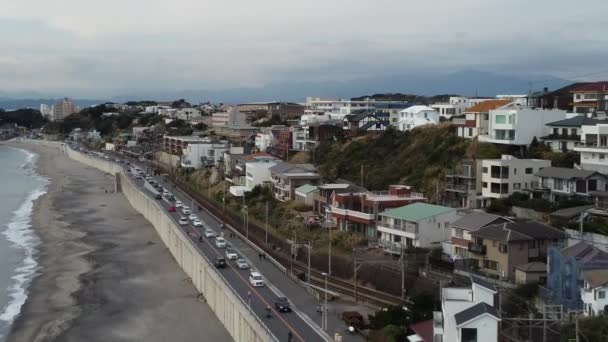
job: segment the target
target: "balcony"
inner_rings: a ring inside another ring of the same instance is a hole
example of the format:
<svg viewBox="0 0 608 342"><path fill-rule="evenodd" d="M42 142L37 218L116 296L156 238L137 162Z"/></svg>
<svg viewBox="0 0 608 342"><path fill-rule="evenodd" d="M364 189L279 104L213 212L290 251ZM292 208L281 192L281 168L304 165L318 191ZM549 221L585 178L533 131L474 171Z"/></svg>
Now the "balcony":
<svg viewBox="0 0 608 342"><path fill-rule="evenodd" d="M596 142L575 142L574 149L575 147L575 151L583 151L583 152L588 151L599 150L605 151L603 152L608 151L608 145L604 144L599 144Z"/></svg>
<svg viewBox="0 0 608 342"><path fill-rule="evenodd" d="M580 135L562 134L549 134L549 135L541 137L542 140L563 140L580 141L581 137Z"/></svg>
<svg viewBox="0 0 608 342"><path fill-rule="evenodd" d="M476 190L469 184L455 184L448 183L445 187L447 191L467 192L471 191L472 190Z"/></svg>
<svg viewBox="0 0 608 342"><path fill-rule="evenodd" d="M473 242L471 242L468 244L468 248L469 252L477 254L484 255L486 254L486 246L484 245L480 245Z"/></svg>
<svg viewBox="0 0 608 342"><path fill-rule="evenodd" d="M455 125L460 126L464 126L466 123L466 118L453 118L452 120L452 124Z"/></svg>
<svg viewBox="0 0 608 342"><path fill-rule="evenodd" d="M399 225L391 224L384 222L379 222L378 225L378 230L381 231L385 231L388 233L395 233L395 231L402 232L404 232L412 234L416 236L416 238L419 233L419 229L417 225L415 224L409 224Z"/></svg>
<svg viewBox="0 0 608 342"><path fill-rule="evenodd" d="M365 220L370 222L370 223L374 221L375 219L375 214L371 213L365 213L358 211L331 206L331 210L332 214L335 214L347 217L353 217Z"/></svg>

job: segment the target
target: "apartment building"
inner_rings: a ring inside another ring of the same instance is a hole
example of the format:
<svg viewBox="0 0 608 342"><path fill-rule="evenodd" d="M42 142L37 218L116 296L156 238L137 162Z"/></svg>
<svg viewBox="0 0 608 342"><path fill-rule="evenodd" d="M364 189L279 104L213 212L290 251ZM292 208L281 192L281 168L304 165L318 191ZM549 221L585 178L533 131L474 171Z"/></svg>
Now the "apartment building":
<svg viewBox="0 0 608 342"><path fill-rule="evenodd" d="M461 115L466 112L468 108L472 107L484 102L492 100L492 99L473 98L469 98L460 96L450 96L447 102L440 102L431 104L430 107L436 110L442 118L443 117L449 119L453 116Z"/></svg>
<svg viewBox="0 0 608 342"><path fill-rule="evenodd" d="M223 157L224 153L230 150L230 143L227 141L215 141L208 139L203 139L194 143L188 143L185 149L182 149L181 165L185 168L191 168L198 169L204 167L219 167L223 162Z"/></svg>
<svg viewBox="0 0 608 342"><path fill-rule="evenodd" d="M239 111L243 113L247 113L256 118L270 118L274 116L279 116L282 120L297 119L303 115L305 107L296 103L272 101L274 102L257 102L240 104L236 106Z"/></svg>
<svg viewBox="0 0 608 342"><path fill-rule="evenodd" d="M388 113L390 118L393 118L397 116L398 112L411 105L404 101L379 100L368 98L370 99L352 100L344 100L324 98L314 97L307 97L305 114L320 115L327 115L328 119L342 121L346 115L351 114L357 110L378 111Z"/></svg>
<svg viewBox="0 0 608 342"><path fill-rule="evenodd" d="M295 200L295 189L305 184L318 185L321 180L321 176L316 172L316 168L311 164L294 164L283 162L284 163L279 163L270 168L273 192L277 200L282 201Z"/></svg>
<svg viewBox="0 0 608 342"><path fill-rule="evenodd" d="M504 217L479 211L474 211L467 213L451 224L451 256L453 260L458 259L469 259L469 244L472 243L471 233L488 226L512 221Z"/></svg>
<svg viewBox="0 0 608 342"><path fill-rule="evenodd" d="M462 288L446 287L441 287L441 312L433 312L433 340L428 342L498 342L498 324L501 320L500 314L495 307L495 299L498 292L494 285L477 277L471 277L471 287Z"/></svg>
<svg viewBox="0 0 608 342"><path fill-rule="evenodd" d="M603 123L597 122L593 124L581 126L581 139L580 143L575 143L574 150L575 151L580 153L580 165L582 169L596 171L601 173L608 174L608 123Z"/></svg>
<svg viewBox="0 0 608 342"><path fill-rule="evenodd" d="M188 145L193 144L197 144L206 143L210 141L206 138L202 138L195 136L168 136L163 136L162 149L164 152L175 155L181 156L186 149Z"/></svg>
<svg viewBox="0 0 608 342"><path fill-rule="evenodd" d="M492 100L483 101L464 110L464 118L453 118L452 123L457 127L457 135L460 137L472 139L480 135L487 135L489 128L489 111L498 109L511 103L511 100L490 99Z"/></svg>
<svg viewBox="0 0 608 342"><path fill-rule="evenodd" d="M420 247L425 248L434 247L438 247L442 241L449 240L451 224L456 221L459 217L457 210L452 208L419 202L397 208L389 209L380 213L380 218L377 224L377 230L380 234L379 239L379 245L387 252L396 254L400 254L402 249L413 247Z"/></svg>
<svg viewBox="0 0 608 342"><path fill-rule="evenodd" d="M72 114L77 112L77 108L71 100L67 98L63 98L55 103L52 110L52 116L51 114L52 121L60 122L68 116Z"/></svg>
<svg viewBox="0 0 608 342"><path fill-rule="evenodd" d="M377 237L376 226L378 218L378 214L388 209L400 207L413 203L427 201L423 194L415 192L411 186L401 185L390 185L388 191L376 192L366 191L333 193L330 209L332 219L341 231L355 232L360 233L372 238Z"/></svg>
<svg viewBox="0 0 608 342"><path fill-rule="evenodd" d="M572 102L573 112L582 114L591 113L608 110L608 82L604 81L599 82L594 82L581 84L580 86L576 87L571 90L572 96Z"/></svg>
<svg viewBox="0 0 608 342"><path fill-rule="evenodd" d="M470 233L472 241L469 245L469 265L478 269L482 272L505 279L514 280L515 272L517 267L533 261L545 262L547 258L547 250L550 244L562 243L566 237L565 233L558 229L536 221L528 221L526 222L508 222L487 226Z"/></svg>
<svg viewBox="0 0 608 342"><path fill-rule="evenodd" d="M578 115L559 121L548 123L546 126L545 135L541 137L545 144L554 152L561 152L572 151L581 140L582 126L593 126L602 122L602 121L591 118L583 114L578 114Z"/></svg>
<svg viewBox="0 0 608 342"><path fill-rule="evenodd" d="M188 121L194 118L199 117L201 116L201 112L199 109L195 108L180 108L174 113L174 117L181 120Z"/></svg>
<svg viewBox="0 0 608 342"><path fill-rule="evenodd" d="M317 124L312 124L305 126L294 126L291 128L293 141L292 145L294 151L313 151L322 141L344 135L344 131L342 127L342 122L336 122L328 122Z"/></svg>
<svg viewBox="0 0 608 342"><path fill-rule="evenodd" d="M582 272L583 285L581 289L581 299L583 303L583 311L586 316L596 316L608 314L608 269L596 269L592 270L587 270Z"/></svg>
<svg viewBox="0 0 608 342"><path fill-rule="evenodd" d="M468 159L463 161L453 170L446 172L446 180L442 200L442 204L454 208L467 208L471 209L482 208L487 205L487 200L482 198L481 183L482 160L477 160Z"/></svg>
<svg viewBox="0 0 608 342"><path fill-rule="evenodd" d="M538 181L534 183L529 190L534 198L542 198L554 202L576 198L581 199L589 199L594 192L599 191L608 191L608 177L595 171L576 169L557 167L546 167L537 172Z"/></svg>
<svg viewBox="0 0 608 342"><path fill-rule="evenodd" d="M434 109L428 106L416 105L407 108L401 111L398 123L398 129L402 131L408 131L418 127L431 124L431 125L439 123L439 113Z"/></svg>
<svg viewBox="0 0 608 342"><path fill-rule="evenodd" d="M539 172L543 168L551 166L551 162L547 160L535 159L519 159L510 155L502 155L501 159L488 159L482 160L481 183L482 181L482 195L484 198L493 199L507 198L514 192L519 192L531 188L533 183L537 181L535 174Z"/></svg>
<svg viewBox="0 0 608 342"><path fill-rule="evenodd" d="M535 137L539 138L545 135L545 125L559 120L566 119L566 111L562 110L546 109L533 109L522 106L514 102L512 102L498 109L490 110L489 114L488 131L488 135L479 135L479 141L499 144L523 146L529 145Z"/></svg>
<svg viewBox="0 0 608 342"><path fill-rule="evenodd" d="M237 185L229 187L229 192L236 197L240 197L245 195L245 193L250 192L255 186L265 186L272 187L272 178L270 169L278 163L281 162L270 156L264 156L260 154L255 154L253 155L249 155L242 158L242 163L237 164L235 167L240 174L244 173L245 180L244 185Z"/></svg>

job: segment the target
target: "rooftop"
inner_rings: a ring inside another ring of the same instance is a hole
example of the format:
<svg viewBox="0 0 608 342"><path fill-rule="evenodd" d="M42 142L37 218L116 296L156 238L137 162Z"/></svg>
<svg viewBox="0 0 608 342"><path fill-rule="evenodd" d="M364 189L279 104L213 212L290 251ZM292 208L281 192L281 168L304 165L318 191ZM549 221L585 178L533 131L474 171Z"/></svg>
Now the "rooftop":
<svg viewBox="0 0 608 342"><path fill-rule="evenodd" d="M568 257L573 257L578 260L582 261L603 260L608 260L608 253L607 253L592 245L583 241L581 241L573 245L565 248L560 251L560 255Z"/></svg>
<svg viewBox="0 0 608 342"><path fill-rule="evenodd" d="M473 285L474 284L480 286L495 293L497 293L496 285L483 279L475 276L471 276L470 278Z"/></svg>
<svg viewBox="0 0 608 342"><path fill-rule="evenodd" d="M577 169L560 167L545 167L537 172L535 176L542 177L564 179L587 178L597 173L597 172L593 171Z"/></svg>
<svg viewBox="0 0 608 342"><path fill-rule="evenodd" d="M599 120L590 118L585 115L577 115L577 116L570 118L549 123L545 124L548 126L569 127L579 127L583 125L595 125L599 123L608 123L608 121L603 120Z"/></svg>
<svg viewBox="0 0 608 342"><path fill-rule="evenodd" d="M487 314L493 317L498 320L500 320L500 315L497 310L493 307L484 302L481 302L462 311L454 315L457 326L460 326L481 316Z"/></svg>
<svg viewBox="0 0 608 342"><path fill-rule="evenodd" d="M407 205L402 207L391 209L384 211L381 215L403 220L412 221L418 221L430 217L442 214L456 211L456 209L447 207L424 203L419 202Z"/></svg>
<svg viewBox="0 0 608 342"><path fill-rule="evenodd" d="M466 214L452 224L453 228L467 229L465 230L475 231L494 222L495 221L500 219L508 221L509 220L501 216L484 212L475 211Z"/></svg>
<svg viewBox="0 0 608 342"><path fill-rule="evenodd" d="M319 188L318 187L313 185L307 184L305 184L295 189L295 191L300 193L307 194L315 191Z"/></svg>
<svg viewBox="0 0 608 342"><path fill-rule="evenodd" d="M515 267L515 268L524 272L546 272L547 270L547 264L542 262L532 262L521 265Z"/></svg>
<svg viewBox="0 0 608 342"><path fill-rule="evenodd" d="M601 81L599 82L594 82L583 84L571 90L571 92L593 92L604 91L608 91L608 81Z"/></svg>
<svg viewBox="0 0 608 342"><path fill-rule="evenodd" d="M498 241L508 242L515 241L562 239L566 236L564 232L551 226L535 221L527 221L525 222L513 222L491 225L480 229L471 233L472 235Z"/></svg>
<svg viewBox="0 0 608 342"><path fill-rule="evenodd" d="M591 288L603 287L608 286L608 269L596 269L592 270L587 270L582 272L582 276L584 280L588 283Z"/></svg>
<svg viewBox="0 0 608 342"><path fill-rule="evenodd" d="M417 113L423 111L431 111L436 112L436 110L430 107L422 105L416 105L407 108L401 111L402 112L413 113Z"/></svg>
<svg viewBox="0 0 608 342"><path fill-rule="evenodd" d="M491 111L489 110L494 110L506 105L513 101L509 100L503 100L500 99L496 100L490 100L481 102L467 109L465 112L470 113L485 113Z"/></svg>

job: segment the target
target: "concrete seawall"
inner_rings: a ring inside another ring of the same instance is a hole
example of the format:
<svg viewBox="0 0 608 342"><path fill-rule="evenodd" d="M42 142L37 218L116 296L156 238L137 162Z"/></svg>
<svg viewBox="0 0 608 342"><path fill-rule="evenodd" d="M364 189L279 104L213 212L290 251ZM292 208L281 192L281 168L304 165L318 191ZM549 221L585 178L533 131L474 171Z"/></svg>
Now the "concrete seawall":
<svg viewBox="0 0 608 342"><path fill-rule="evenodd" d="M200 253L195 245L185 233L173 222L168 214L156 201L140 191L120 165L75 151L61 143L46 141L31 141L61 150L72 159L116 177L121 190L131 205L153 225L157 233L178 264L190 278L194 286L206 299L207 303L235 341L240 342L255 342L276 341L276 339L258 318L249 312L247 305L237 296L228 283L205 256ZM204 336L204 332L200 333Z"/></svg>

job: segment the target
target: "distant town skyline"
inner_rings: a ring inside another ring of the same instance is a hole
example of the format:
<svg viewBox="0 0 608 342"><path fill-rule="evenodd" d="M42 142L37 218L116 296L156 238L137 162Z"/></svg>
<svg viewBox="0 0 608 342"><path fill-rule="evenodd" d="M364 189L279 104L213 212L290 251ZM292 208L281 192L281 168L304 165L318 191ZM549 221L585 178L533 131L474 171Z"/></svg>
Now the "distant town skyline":
<svg viewBox="0 0 608 342"><path fill-rule="evenodd" d="M272 85L314 84L319 85L413 74L418 78L427 72L431 77L467 70L475 70L537 80L547 76L568 80L596 80L608 78L608 67L605 60L608 49L608 39L603 33L607 3L601 0L590 0L583 6L575 6L569 1L533 2L521 0L494 2L480 0L408 2L389 0L374 1L350 0L291 2L272 0L220 2L212 1L177 0L170 3L156 1L88 1L62 0L38 1L4 3L0 19L0 41L5 51L0 59L0 94L37 93L42 95L101 98L133 94L153 94L168 91L198 90L219 91L223 89L256 88Z"/></svg>

